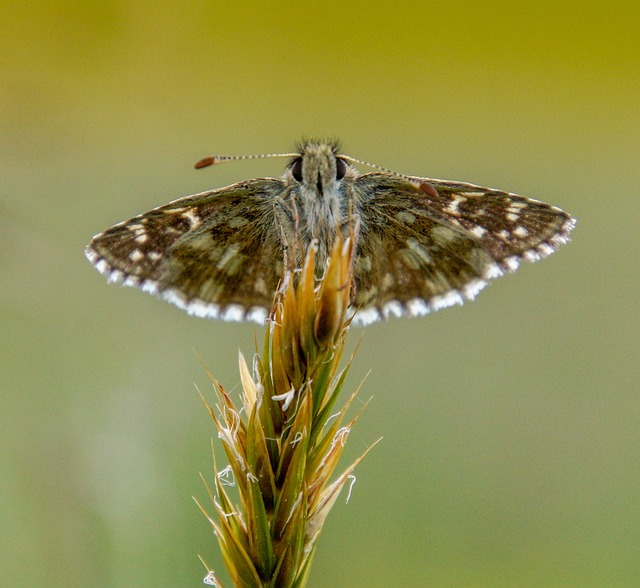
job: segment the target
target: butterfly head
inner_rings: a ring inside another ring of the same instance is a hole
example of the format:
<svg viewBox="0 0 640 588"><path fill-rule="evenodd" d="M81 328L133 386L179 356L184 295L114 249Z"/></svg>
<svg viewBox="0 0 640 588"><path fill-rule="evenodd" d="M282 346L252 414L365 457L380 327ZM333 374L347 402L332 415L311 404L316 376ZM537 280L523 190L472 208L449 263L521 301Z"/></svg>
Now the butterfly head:
<svg viewBox="0 0 640 588"><path fill-rule="evenodd" d="M358 173L347 162L345 158L338 154L338 146L336 142L307 141L300 146L297 154L291 161L287 169L288 179L300 185L302 193L307 197L324 198L336 193L345 177Z"/></svg>

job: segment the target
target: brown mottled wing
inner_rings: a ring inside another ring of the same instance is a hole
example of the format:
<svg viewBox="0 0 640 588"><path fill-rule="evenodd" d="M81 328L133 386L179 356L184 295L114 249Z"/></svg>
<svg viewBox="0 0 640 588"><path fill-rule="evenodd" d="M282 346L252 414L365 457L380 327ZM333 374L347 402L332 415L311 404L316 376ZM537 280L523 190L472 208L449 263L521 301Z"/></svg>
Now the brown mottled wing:
<svg viewBox="0 0 640 588"><path fill-rule="evenodd" d="M382 173L370 173L357 179L354 186L362 218L362 224L355 267L356 297L354 306L363 309L355 319L365 323L392 315L421 314L473 298L489 279L516 269L521 259L535 260L550 253L566 240L574 222L569 215L554 207L512 194L468 184L427 179L394 177Z"/></svg>
<svg viewBox="0 0 640 588"><path fill-rule="evenodd" d="M164 298L193 314L230 320L259 319L266 317L282 274L282 247L276 226L276 215L287 214L282 199L283 183L274 179L265 178L246 181L224 188L182 198L121 223L94 237L85 253L97 268L111 280L138 287Z"/></svg>

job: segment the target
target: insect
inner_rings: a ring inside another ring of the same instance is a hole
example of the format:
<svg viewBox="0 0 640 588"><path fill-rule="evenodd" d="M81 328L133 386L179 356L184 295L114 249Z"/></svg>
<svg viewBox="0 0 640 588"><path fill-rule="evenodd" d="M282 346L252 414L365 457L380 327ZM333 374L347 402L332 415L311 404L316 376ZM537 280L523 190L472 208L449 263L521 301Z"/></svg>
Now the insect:
<svg viewBox="0 0 640 588"><path fill-rule="evenodd" d="M179 199L118 224L95 236L86 249L87 258L110 280L158 295L195 316L262 323L268 316L273 298L288 265L299 266L301 255L314 238L318 244L318 260L325 260L336 233L347 234L356 224L359 229L354 266L353 323L366 324L393 316L417 316L474 298L489 280L517 269L522 260L535 261L552 253L567 240L576 220L557 207L511 193L466 183L402 175L341 154L336 143L312 140L302 143L296 153L255 156L219 156L206 158L196 163L196 169L227 160L274 156L291 158L281 178L256 178ZM361 175L355 164L369 165L378 169Z"/></svg>

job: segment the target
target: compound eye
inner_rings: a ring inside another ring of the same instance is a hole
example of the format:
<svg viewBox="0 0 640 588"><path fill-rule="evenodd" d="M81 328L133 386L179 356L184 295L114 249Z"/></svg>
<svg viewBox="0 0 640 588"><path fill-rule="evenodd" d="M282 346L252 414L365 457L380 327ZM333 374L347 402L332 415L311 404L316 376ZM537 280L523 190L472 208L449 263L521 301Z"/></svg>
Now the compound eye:
<svg viewBox="0 0 640 588"><path fill-rule="evenodd" d="M340 158L336 158L336 179L339 180L343 179L346 173L347 169L347 164L344 160Z"/></svg>
<svg viewBox="0 0 640 588"><path fill-rule="evenodd" d="M297 182L302 182L302 158L298 158L293 161L291 167L291 171L292 175Z"/></svg>

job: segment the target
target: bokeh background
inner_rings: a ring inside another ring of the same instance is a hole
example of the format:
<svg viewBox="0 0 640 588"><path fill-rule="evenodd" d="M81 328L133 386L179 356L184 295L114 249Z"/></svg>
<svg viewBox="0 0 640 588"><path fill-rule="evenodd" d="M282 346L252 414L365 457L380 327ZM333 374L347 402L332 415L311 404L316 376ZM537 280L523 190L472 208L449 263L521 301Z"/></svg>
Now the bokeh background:
<svg viewBox="0 0 640 588"><path fill-rule="evenodd" d="M385 438L362 463L349 505L340 500L324 529L309 585L316 587L461 586L640 586L640 443L638 269L640 194L640 10L637 2L256 2L170 1L25 1L0 4L0 432L0 584L7 586L199 586L205 572L196 555L201 554L223 581L227 578L210 528L190 497L208 500L198 472L211 479L210 438L215 434L193 384L211 392L198 356L232 392L238 392L237 352L251 353L262 328L199 320L134 289L111 286L84 260L83 248L92 235L121 220L175 198L250 177L281 174L281 160L245 162L195 172L191 163L210 153L258 153L288 150L303 136L341 137L346 153L405 173L470 181L540 198L570 211L578 220L573 242L552 257L493 284L473 303L414 320L398 320L353 333L351 344L363 339L349 382L351 390L370 369L361 399L374 398L349 439L349 457L355 457L381 435Z"/></svg>

